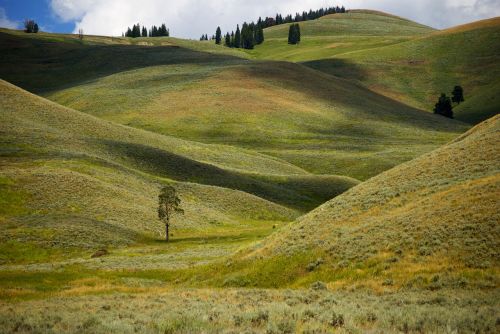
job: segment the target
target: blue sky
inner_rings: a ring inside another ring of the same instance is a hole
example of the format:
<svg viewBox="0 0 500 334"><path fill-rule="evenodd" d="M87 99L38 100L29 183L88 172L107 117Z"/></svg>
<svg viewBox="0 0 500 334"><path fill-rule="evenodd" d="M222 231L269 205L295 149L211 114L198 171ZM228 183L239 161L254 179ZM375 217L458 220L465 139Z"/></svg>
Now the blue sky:
<svg viewBox="0 0 500 334"><path fill-rule="evenodd" d="M224 32L233 30L237 23L255 20L260 16L274 16L277 12L285 14L335 5L343 5L350 10L359 8L380 10L404 17L437 28L445 28L486 18L500 16L500 0L328 0L164 0L0 0L0 27L21 28L24 19L31 18L37 21L43 31L71 33L81 28L87 34L119 36L128 27L138 22L145 26L158 25L166 22L173 36L187 38L197 38L202 34L215 32L216 27L220 25Z"/></svg>
<svg viewBox="0 0 500 334"><path fill-rule="evenodd" d="M9 21L16 24L19 29L26 18L30 18L34 19L38 23L42 30L52 32L72 32L75 27L75 21L69 22L65 22L56 16L50 6L50 0L0 0L0 8L3 8L4 14ZM0 11L0 21L2 14Z"/></svg>

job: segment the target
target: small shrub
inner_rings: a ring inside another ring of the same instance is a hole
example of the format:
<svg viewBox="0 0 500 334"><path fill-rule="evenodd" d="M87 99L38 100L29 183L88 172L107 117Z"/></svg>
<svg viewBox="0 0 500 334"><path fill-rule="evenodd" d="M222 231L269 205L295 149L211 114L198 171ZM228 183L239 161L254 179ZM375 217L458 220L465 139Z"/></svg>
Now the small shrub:
<svg viewBox="0 0 500 334"><path fill-rule="evenodd" d="M442 285L439 275L435 275L431 278L431 282L428 286L428 290L429 289L432 291L438 290L442 288L443 287L443 283Z"/></svg>
<svg viewBox="0 0 500 334"><path fill-rule="evenodd" d="M376 321L377 319L377 318L376 314L372 312L368 312L366 316L367 321L371 323Z"/></svg>
<svg viewBox="0 0 500 334"><path fill-rule="evenodd" d="M391 279L385 279L383 283L381 284L384 286L392 286L394 285L394 281Z"/></svg>
<svg viewBox="0 0 500 334"><path fill-rule="evenodd" d="M310 272L316 270L320 265L324 263L324 260L322 258L318 258L317 260L308 264L306 268L308 272L309 270Z"/></svg>
<svg viewBox="0 0 500 334"><path fill-rule="evenodd" d="M110 253L106 250L108 249L101 249L97 251L91 255L91 258L96 258L108 255Z"/></svg>
<svg viewBox="0 0 500 334"><path fill-rule="evenodd" d="M327 287L325 283L320 281L318 281L311 284L310 288L314 290L327 290Z"/></svg>
<svg viewBox="0 0 500 334"><path fill-rule="evenodd" d="M343 261L339 261L336 265L335 268L337 269L341 269L349 267L350 263L350 261L346 260L341 260Z"/></svg>
<svg viewBox="0 0 500 334"><path fill-rule="evenodd" d="M244 287L250 284L250 281L244 277L238 276L234 277L233 275L233 277L229 277L224 280L223 285L227 287Z"/></svg>
<svg viewBox="0 0 500 334"><path fill-rule="evenodd" d="M316 316L315 312L309 309L307 309L303 311L302 315L302 319L305 321L309 320L310 319L314 319Z"/></svg>
<svg viewBox="0 0 500 334"><path fill-rule="evenodd" d="M291 321L287 320L285 320L278 323L277 328L277 333L284 334L290 334L295 333L295 323Z"/></svg>
<svg viewBox="0 0 500 334"><path fill-rule="evenodd" d="M243 324L244 320L242 316L240 315L233 315L233 322L235 327L239 327Z"/></svg>
<svg viewBox="0 0 500 334"><path fill-rule="evenodd" d="M344 316L341 314L336 314L334 311L328 323L331 326L337 328L343 327L345 322L344 321Z"/></svg>
<svg viewBox="0 0 500 334"><path fill-rule="evenodd" d="M269 318L269 313L266 311L260 311L256 314L252 315L250 319L251 323L255 326L259 326L263 324L268 322Z"/></svg>
<svg viewBox="0 0 500 334"><path fill-rule="evenodd" d="M424 256L430 256L432 254L432 250L429 248L425 246L421 246L423 247L420 247L418 251L419 255Z"/></svg>

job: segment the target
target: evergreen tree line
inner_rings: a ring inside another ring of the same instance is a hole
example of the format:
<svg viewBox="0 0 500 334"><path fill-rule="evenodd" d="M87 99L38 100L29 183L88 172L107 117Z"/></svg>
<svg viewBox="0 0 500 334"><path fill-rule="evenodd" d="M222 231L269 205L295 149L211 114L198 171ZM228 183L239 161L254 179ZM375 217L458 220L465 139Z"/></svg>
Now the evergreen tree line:
<svg viewBox="0 0 500 334"><path fill-rule="evenodd" d="M316 11L310 10L309 12L297 13L293 16L290 14L284 17L280 14L277 14L276 17L266 17L265 19L259 18L257 22L245 23L241 26L237 25L236 30L223 36L220 27L218 27L215 35L210 39L215 40L216 45L224 43L225 46L235 48L253 49L254 46L264 42L264 29L276 25L312 20L319 18L326 15L338 13L345 13L346 11L345 7L335 6L337 7L322 8ZM294 28L291 45L300 42L300 29L298 25ZM208 40L208 36L203 34L201 40Z"/></svg>
<svg viewBox="0 0 500 334"><path fill-rule="evenodd" d="M442 93L437 103L435 104L434 113L443 116L450 118L453 118L453 107L452 103L456 103L458 106L460 103L465 101L463 88L460 86L455 86L452 92L452 98L448 97L445 93Z"/></svg>
<svg viewBox="0 0 500 334"><path fill-rule="evenodd" d="M260 44L264 42L264 33L263 31L264 27L263 22L260 18L257 24L253 22L250 23L244 22L240 31L240 27L241 26L237 25L236 30L230 33L228 32L224 37L224 41L220 27L218 27L216 33L213 38L216 44L222 44L223 41L226 47L237 48L253 49L255 45Z"/></svg>
<svg viewBox="0 0 500 334"><path fill-rule="evenodd" d="M167 28L165 24L163 24L159 27L153 25L149 31L148 30L144 25L141 29L140 23L136 25L135 26L134 24L132 28L128 27L126 33L123 35L126 37L130 37L134 38L141 37L159 37L166 36L166 37L170 36L170 32L168 28Z"/></svg>
<svg viewBox="0 0 500 334"><path fill-rule="evenodd" d="M263 27L266 28L276 25L298 22L317 19L327 15L339 13L346 13L346 10L344 6L341 7L337 6L336 7L322 8L318 10L309 10L309 12L296 13L294 17L290 14L284 17L280 14L277 14L275 18L271 17L266 17L263 21Z"/></svg>
<svg viewBox="0 0 500 334"><path fill-rule="evenodd" d="M215 39L215 35L214 35L209 38L208 34L205 34L200 37L200 41L204 41L213 40Z"/></svg>

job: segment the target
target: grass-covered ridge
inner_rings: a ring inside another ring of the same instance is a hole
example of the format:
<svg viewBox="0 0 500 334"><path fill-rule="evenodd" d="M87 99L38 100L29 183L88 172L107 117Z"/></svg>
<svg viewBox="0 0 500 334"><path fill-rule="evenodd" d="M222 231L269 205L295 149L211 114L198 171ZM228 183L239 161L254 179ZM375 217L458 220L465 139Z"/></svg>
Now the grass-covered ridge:
<svg viewBox="0 0 500 334"><path fill-rule="evenodd" d="M2 81L0 85L1 106L0 115L2 169L0 178L3 263L29 262L47 259L53 249L94 249L100 246L121 246L161 238L162 228L156 217L156 197L161 184L176 182L185 206L186 214L178 228L187 235L201 229L209 236L218 226L223 237L225 227L245 230L244 225L259 223L269 233L274 221L289 221L301 212L317 205L355 185L357 181L344 177L312 175L288 163L264 155L226 146L201 144L159 135L114 124L58 105ZM48 249L45 255L29 247ZM40 259L28 257L38 252L43 255Z"/></svg>
<svg viewBox="0 0 500 334"><path fill-rule="evenodd" d="M342 175L364 180L407 160L429 151L450 140L466 129L463 125L431 116L374 93L360 86L293 63L253 62L225 54L224 47L198 42L187 42L169 38L150 39L154 45L142 45L143 40L97 37L90 37L82 42L71 36L43 35L39 37L24 36L11 31L5 31L0 38L6 42L4 63L2 76L24 88L31 89L65 106L125 125L205 143L222 143L253 150L288 162L308 172L316 174ZM406 21L391 17L387 19L417 30L426 29ZM235 54L243 51L228 50Z"/></svg>
<svg viewBox="0 0 500 334"><path fill-rule="evenodd" d="M282 270L282 283L297 284L301 285L318 279L330 282L331 286L362 284L378 289L384 286L406 287L417 286L433 289L455 284L476 285L493 288L498 286L499 253L498 198L500 193L499 154L498 144L500 121L498 116L483 123L444 147L388 171L363 183L307 214L275 235L266 240L249 255L252 260L246 260L242 266L237 266L235 284L262 284L267 284L267 279L259 280ZM251 269L246 267L250 261L255 261Z"/></svg>
<svg viewBox="0 0 500 334"><path fill-rule="evenodd" d="M435 31L431 28L402 18L375 11L354 10L347 13L329 15L316 20L300 22L302 42L298 45L288 45L287 40L289 25L287 24L272 27L265 30L265 43L258 46L253 50L246 52L256 58L263 59L283 60L301 62L332 58L337 55L367 49L373 49L377 47L395 44L422 36Z"/></svg>
<svg viewBox="0 0 500 334"><path fill-rule="evenodd" d="M281 62L256 62L236 65L181 65L153 66L120 73L80 85L47 94L48 98L66 106L115 122L159 133L207 143L228 144L260 152L287 161L312 173L344 175L364 180L398 164L429 151L450 140L466 129L465 125L418 111L374 93L357 85L296 64Z"/></svg>
<svg viewBox="0 0 500 334"><path fill-rule="evenodd" d="M456 118L472 124L476 124L496 114L498 107L497 91L499 72L499 46L496 41L500 38L500 18L495 18L439 31L384 13L360 10L344 14L337 14L311 21L301 22L302 40L301 45L288 45L286 41L288 25L278 26L266 29L266 41L248 54L260 59L284 60L303 63L315 69L361 83L372 90L381 94L423 110L431 111L439 96L443 92L449 94L455 85L461 85L465 88L467 102L456 109Z"/></svg>
<svg viewBox="0 0 500 334"><path fill-rule="evenodd" d="M499 104L495 92L499 84L500 70L500 47L496 41L500 38L500 17L433 33L426 36L402 43L374 49L336 55L334 59L321 60L308 64L314 68L344 77L356 79L373 90L421 109L431 111L441 91L449 95L455 85L463 85L466 95L466 103L456 108L455 113L457 119L472 123L477 123L497 114Z"/></svg>

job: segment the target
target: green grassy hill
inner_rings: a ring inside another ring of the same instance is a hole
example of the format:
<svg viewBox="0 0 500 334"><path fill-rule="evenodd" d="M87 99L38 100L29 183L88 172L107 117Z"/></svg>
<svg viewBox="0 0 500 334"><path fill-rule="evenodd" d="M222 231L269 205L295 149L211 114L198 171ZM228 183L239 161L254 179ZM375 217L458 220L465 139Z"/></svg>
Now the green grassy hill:
<svg viewBox="0 0 500 334"><path fill-rule="evenodd" d="M500 37L500 18L494 18L442 31L438 31L398 17L378 12L359 10L344 14L329 15L318 20L301 22L302 42L298 45L287 45L288 24L269 28L265 30L266 41L248 54L259 59L269 59L301 62L315 69L360 83L378 93L420 109L431 111L441 92L450 93L455 85L461 85L465 88L467 102L456 108L456 119L475 124L497 114L498 107L497 88L499 84L500 71L499 60L500 50L497 41Z"/></svg>
<svg viewBox="0 0 500 334"><path fill-rule="evenodd" d="M394 45L338 55L332 60L325 60L309 63L312 67L340 76L357 79L372 90L418 108L431 111L441 91L450 95L454 85L460 85L465 89L466 102L454 110L457 119L475 124L497 114L499 106L496 92L500 81L500 45L496 42L500 37L500 17L433 33L421 38Z"/></svg>
<svg viewBox="0 0 500 334"><path fill-rule="evenodd" d="M34 35L14 30L0 29L0 52L2 53L0 73L1 78L25 89L37 94L115 73L141 67L164 64L194 64L241 63L243 59L232 56L235 54L240 56L245 54L209 44L172 38L118 38L98 36L86 36L82 42L74 35L42 33Z"/></svg>
<svg viewBox="0 0 500 334"><path fill-rule="evenodd" d="M196 51L180 46L152 46L108 45L110 39L95 37L83 44L69 37L49 41L47 35L35 38L8 32L0 36L7 44L24 46L20 48L6 48L2 75L26 89L32 89L65 106L125 125L199 142L225 144L241 147L279 158L314 174L342 175L364 180L407 160L429 151L450 140L466 129L465 125L431 116L376 94L356 84L321 73L297 64L280 62L251 62L225 55ZM189 42L199 48L209 48L207 43ZM82 61L71 61L74 56ZM49 84L43 79L50 76ZM173 43L179 40L164 39ZM99 59L96 63L87 59Z"/></svg>
<svg viewBox="0 0 500 334"><path fill-rule="evenodd" d="M266 42L251 51L230 49L210 43L169 38L121 38L51 34L30 34L0 28L0 332L183 333L253 332L258 333L331 333L382 332L387 333L498 332L499 278L500 117L494 117L470 130L467 124L425 112L435 93L461 82L468 100L456 109L459 118L473 123L497 113L498 19L440 32L398 17L374 11L355 11L301 23L303 42L297 46L286 45L287 24L266 29ZM164 227L156 218L157 196L161 185L172 184L178 189L185 215L173 218L171 242L164 242ZM110 253L98 258L90 256L103 247Z"/></svg>
<svg viewBox="0 0 500 334"><path fill-rule="evenodd" d="M186 211L179 229L188 232L197 229L213 230L217 225L238 227L253 221L286 221L355 185L357 181L344 177L311 175L299 168L274 158L227 146L201 144L159 135L114 124L58 105L2 81L0 87L1 104L0 108L1 152L0 191L3 261L20 260L39 246L43 249L59 248L90 249L100 246L120 246L159 238L163 228L156 218L156 196L162 184L175 182L181 194ZM269 229L272 224L261 223Z"/></svg>
<svg viewBox="0 0 500 334"><path fill-rule="evenodd" d="M265 32L265 42L251 51L246 51L251 55L259 59L288 60L286 61L300 62L331 58L337 55L367 49L373 49L378 47L400 43L422 36L434 31L432 28L395 16L380 12L364 10L354 10L344 14L336 14L328 15L316 20L300 22L302 40L299 45L287 45L289 25L285 24L267 28Z"/></svg>
<svg viewBox="0 0 500 334"><path fill-rule="evenodd" d="M108 120L159 133L207 143L222 143L242 147L280 158L313 173L345 175L363 180L439 146L466 129L464 125L421 112L373 93L359 86L297 64L279 62L258 62L250 64L223 66L206 66L194 65L149 67L121 73L45 95L50 99L67 106Z"/></svg>
<svg viewBox="0 0 500 334"><path fill-rule="evenodd" d="M307 214L242 256L246 259L227 276L226 282L237 285L280 285L284 284L305 285L319 280L329 283L332 288L361 285L377 290L415 287L433 289L473 286L484 288L498 288L500 236L498 201L500 190L500 157L499 150L500 116L482 123L452 142L437 150L390 170L359 185Z"/></svg>

